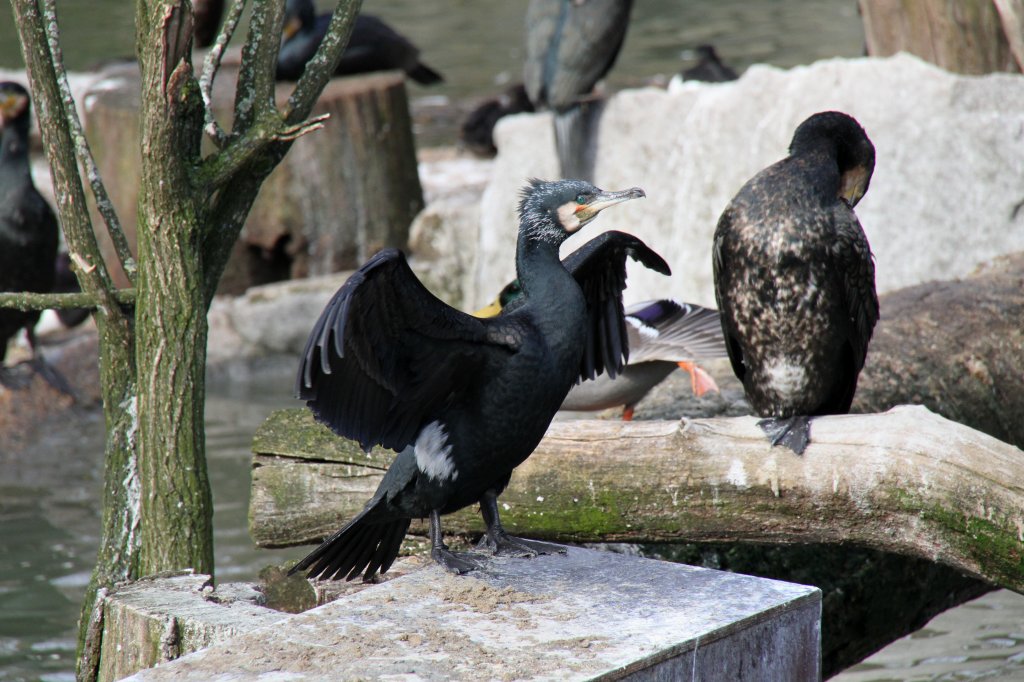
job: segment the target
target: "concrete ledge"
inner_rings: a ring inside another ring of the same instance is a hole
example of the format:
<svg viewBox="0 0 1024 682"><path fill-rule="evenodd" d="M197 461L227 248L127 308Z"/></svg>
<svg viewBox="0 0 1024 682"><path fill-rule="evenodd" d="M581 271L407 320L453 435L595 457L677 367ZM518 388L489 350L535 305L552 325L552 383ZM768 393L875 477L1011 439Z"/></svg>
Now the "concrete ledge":
<svg viewBox="0 0 1024 682"><path fill-rule="evenodd" d="M455 679L664 680L707 679L754 680L820 679L820 593L816 588L687 566L570 547L567 554L529 559L493 558L483 570L461 577L450 576L434 565L266 627L261 627L159 667L137 673L131 680L283 680L358 679L443 680Z"/></svg>

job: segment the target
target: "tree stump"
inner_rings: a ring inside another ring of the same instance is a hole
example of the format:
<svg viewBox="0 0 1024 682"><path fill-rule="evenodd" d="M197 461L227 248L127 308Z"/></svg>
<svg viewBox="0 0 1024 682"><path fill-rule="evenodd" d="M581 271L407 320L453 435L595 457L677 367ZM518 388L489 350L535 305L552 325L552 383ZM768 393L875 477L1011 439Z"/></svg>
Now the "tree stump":
<svg viewBox="0 0 1024 682"><path fill-rule="evenodd" d="M901 51L906 51L952 72L968 74L982 74L999 71L1020 72L1023 55L1020 18L1023 14L1020 0L858 0L864 26L867 52L872 56L889 56Z"/></svg>
<svg viewBox="0 0 1024 682"><path fill-rule="evenodd" d="M363 76L333 79L325 89L312 115L331 114L324 129L300 138L263 185L220 284L219 293L239 293L249 286L286 278L323 274L356 267L383 246L405 247L410 223L423 205L404 78L400 72L384 72ZM133 248L135 244L136 202L139 187L138 68L133 64L120 66L87 95L85 128L100 170ZM237 72L227 63L218 75L214 90L214 108L222 125L230 124ZM286 102L294 84L281 83L276 91L279 104ZM108 264L115 262L112 245L100 238ZM118 272L122 287L127 280Z"/></svg>

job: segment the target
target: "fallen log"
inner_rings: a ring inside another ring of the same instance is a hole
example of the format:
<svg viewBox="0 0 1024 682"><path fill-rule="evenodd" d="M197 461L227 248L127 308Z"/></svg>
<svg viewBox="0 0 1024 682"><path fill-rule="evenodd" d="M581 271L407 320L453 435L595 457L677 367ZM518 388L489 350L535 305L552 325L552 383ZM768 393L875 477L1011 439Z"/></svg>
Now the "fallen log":
<svg viewBox="0 0 1024 682"><path fill-rule="evenodd" d="M635 422L590 420L554 422L536 452L517 470L501 499L503 523L513 533L560 541L663 542L667 541L853 544L934 561L1003 587L1024 593L1024 454L1017 448L919 407L903 406L882 414L827 417L813 421L811 445L802 459L783 449L769 447L754 418ZM272 547L317 541L356 513L371 495L394 454L378 448L366 455L354 443L335 437L302 409L276 412L255 435L250 533L258 545ZM479 533L483 527L475 508L446 517L446 532Z"/></svg>

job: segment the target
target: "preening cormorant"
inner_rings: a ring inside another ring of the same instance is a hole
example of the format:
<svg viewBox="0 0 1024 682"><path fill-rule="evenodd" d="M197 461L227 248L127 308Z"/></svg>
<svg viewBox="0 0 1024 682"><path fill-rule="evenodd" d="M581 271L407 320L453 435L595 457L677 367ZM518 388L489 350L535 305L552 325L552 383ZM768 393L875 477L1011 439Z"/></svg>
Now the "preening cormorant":
<svg viewBox="0 0 1024 682"><path fill-rule="evenodd" d="M774 445L783 443L801 455L809 440L810 416L848 413L879 312L874 279L874 267L868 241L852 209L868 189L875 158L874 148L862 127L851 117L838 111L813 114L796 129L786 158L759 172L741 189L722 214L714 236L713 261L716 294L731 364L754 410L765 419L759 423Z"/></svg>
<svg viewBox="0 0 1024 682"><path fill-rule="evenodd" d="M726 82L738 79L737 72L721 61L713 45L707 44L702 44L695 49L699 62L695 65L683 71L681 75L683 80L694 80L708 82Z"/></svg>
<svg viewBox="0 0 1024 682"><path fill-rule="evenodd" d="M515 268L524 290L520 301L499 316L483 320L449 307L427 291L412 272L400 250L381 250L356 272L332 298L310 334L297 379L297 395L306 401L316 418L367 449L377 444L400 451L366 508L291 570L309 570L309 577L370 579L392 565L411 519L429 517L433 558L452 572L463 573L479 566L472 558L452 554L442 541L440 516L479 502L487 530L482 542L497 553L527 556L558 551L559 546L509 537L500 524L496 499L508 483L513 469L532 454L569 389L578 378L620 370L625 357L625 323L621 301L627 255L666 275L670 270L664 260L636 238L620 232L603 233L588 243L574 278L557 257L560 244L609 206L645 195L639 188L608 193L582 181L532 182L525 189L519 206L520 222Z"/></svg>
<svg viewBox="0 0 1024 682"><path fill-rule="evenodd" d="M50 206L34 187L29 162L30 96L23 86L14 82L1 82L0 87L0 292L49 292L53 288L59 235L58 223ZM5 357L8 343L21 329L25 329L35 357L34 365L52 383L37 352L34 328L40 314L39 310L26 312L0 307L0 365ZM0 367L0 380L6 378Z"/></svg>
<svg viewBox="0 0 1024 682"><path fill-rule="evenodd" d="M573 386L559 409L578 411L593 411L623 406L623 420L631 420L637 403L676 369L681 368L690 373L692 390L698 397L710 390L718 391L717 383L694 361L726 357L719 312L698 305L667 299L638 302L624 308L629 355L627 364L617 376L603 374L589 381L583 381ZM517 279L504 287L495 301L473 314L482 317L493 316L514 302L522 293ZM571 273L575 260L574 252L562 262Z"/></svg>
<svg viewBox="0 0 1024 682"><path fill-rule="evenodd" d="M554 112L556 145L563 177L590 179L593 173L593 139L596 108L587 100L597 82L603 78L612 67L624 41L633 0L531 0L526 13L526 48L524 80L528 95L536 108L548 108Z"/></svg>
<svg viewBox="0 0 1024 682"><path fill-rule="evenodd" d="M418 83L428 85L443 81L441 75L420 61L418 48L378 17L360 13L355 20L349 41L334 75L350 75L385 70L401 70ZM308 61L312 58L326 34L331 18L330 14L316 15L312 0L287 0L282 43L279 53L276 78L280 80L296 81L300 78Z"/></svg>

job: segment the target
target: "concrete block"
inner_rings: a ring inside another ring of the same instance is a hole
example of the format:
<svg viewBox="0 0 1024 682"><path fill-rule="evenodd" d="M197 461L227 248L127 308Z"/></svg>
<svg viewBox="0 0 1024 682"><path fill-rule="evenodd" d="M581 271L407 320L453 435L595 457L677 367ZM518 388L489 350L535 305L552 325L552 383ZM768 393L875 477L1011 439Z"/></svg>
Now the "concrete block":
<svg viewBox="0 0 1024 682"><path fill-rule="evenodd" d="M198 680L208 681L361 679L416 680L819 680L820 593L816 588L693 567L571 547L566 554L527 559L493 558L482 570L458 578L433 565L267 627L251 631L130 678L137 681Z"/></svg>

